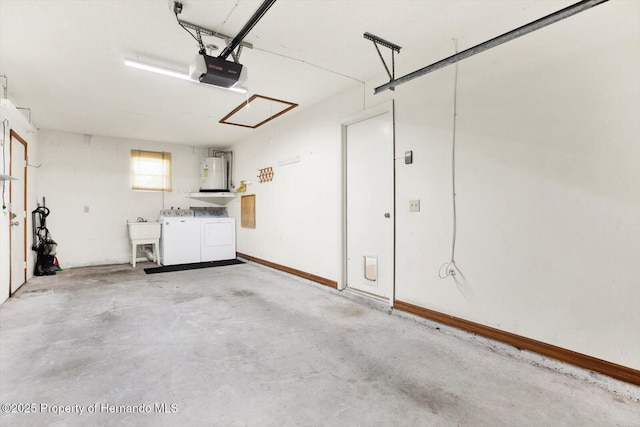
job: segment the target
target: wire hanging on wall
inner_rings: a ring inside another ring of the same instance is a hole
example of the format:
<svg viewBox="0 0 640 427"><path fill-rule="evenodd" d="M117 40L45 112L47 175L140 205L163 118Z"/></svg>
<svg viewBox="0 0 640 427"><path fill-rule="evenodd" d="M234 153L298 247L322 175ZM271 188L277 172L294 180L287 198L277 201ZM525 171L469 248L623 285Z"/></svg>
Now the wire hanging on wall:
<svg viewBox="0 0 640 427"><path fill-rule="evenodd" d="M458 61L455 62L453 97L453 123L452 138L451 161L452 202L452 240L450 260L441 265L439 272L439 278L444 279L451 276L464 294L462 287L464 283L464 276L456 264L455 259L455 254L457 234L457 216L456 193L456 182L455 178L456 164L455 160L456 146L457 112L458 67ZM454 39L454 49L457 54L457 39Z"/></svg>

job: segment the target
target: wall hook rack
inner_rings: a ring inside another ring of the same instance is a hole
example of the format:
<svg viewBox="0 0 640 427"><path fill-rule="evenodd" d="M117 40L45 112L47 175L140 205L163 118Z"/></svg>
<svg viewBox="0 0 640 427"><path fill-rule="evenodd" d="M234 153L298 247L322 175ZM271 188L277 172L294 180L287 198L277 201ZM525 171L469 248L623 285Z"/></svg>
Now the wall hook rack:
<svg viewBox="0 0 640 427"><path fill-rule="evenodd" d="M272 167L266 167L268 168L263 168L259 169L258 182L260 183L269 182L273 180L274 173Z"/></svg>

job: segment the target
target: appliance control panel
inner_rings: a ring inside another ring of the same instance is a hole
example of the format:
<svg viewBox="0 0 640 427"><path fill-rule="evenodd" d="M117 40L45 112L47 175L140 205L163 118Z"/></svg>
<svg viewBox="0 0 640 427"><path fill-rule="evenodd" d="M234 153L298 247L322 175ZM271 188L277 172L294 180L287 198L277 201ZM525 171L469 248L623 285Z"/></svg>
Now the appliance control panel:
<svg viewBox="0 0 640 427"><path fill-rule="evenodd" d="M193 217L194 215L194 211L190 209L180 210L182 209L164 209L160 211L160 216L163 217Z"/></svg>

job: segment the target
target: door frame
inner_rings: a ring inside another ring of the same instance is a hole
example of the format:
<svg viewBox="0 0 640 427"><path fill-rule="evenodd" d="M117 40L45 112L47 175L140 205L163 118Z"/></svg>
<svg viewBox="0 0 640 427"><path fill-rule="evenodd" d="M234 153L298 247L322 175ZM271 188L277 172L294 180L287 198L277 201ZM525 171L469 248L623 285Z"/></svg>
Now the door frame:
<svg viewBox="0 0 640 427"><path fill-rule="evenodd" d="M347 116L341 120L340 173L340 190L339 215L340 219L339 226L339 233L340 239L338 252L339 278L337 286L337 290L344 291L347 287L347 130L348 126L386 113L391 113L392 123L392 152L395 157L396 136L395 127L395 110L394 100L392 99L375 106ZM392 173L393 177L393 192L392 196L393 200L392 213L393 222L392 253L392 258L393 266L391 290L388 301L391 308L395 300L395 294L396 238L396 166L394 160Z"/></svg>
<svg viewBox="0 0 640 427"><path fill-rule="evenodd" d="M10 167L10 175L16 177L14 170L13 157L13 149L14 139L24 146L24 158L25 164L21 179L23 180L23 195L24 211L21 218L22 224L22 237L24 242L23 249L23 259L24 263L23 276L23 283L17 288L13 290L13 277L14 273L13 258L13 227L11 224L12 220L9 221L9 297L11 297L19 287L27 281L27 225L28 219L26 214L27 208L27 194L28 182L27 178L28 150L28 142L12 129L10 131L10 147L9 151ZM13 199L13 185L10 183L9 194L10 203Z"/></svg>

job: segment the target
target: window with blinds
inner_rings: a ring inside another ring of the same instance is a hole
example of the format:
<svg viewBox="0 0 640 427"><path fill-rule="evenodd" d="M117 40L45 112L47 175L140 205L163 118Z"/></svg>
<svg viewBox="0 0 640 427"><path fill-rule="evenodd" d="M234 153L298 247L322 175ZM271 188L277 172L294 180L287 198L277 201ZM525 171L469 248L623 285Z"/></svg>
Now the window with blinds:
<svg viewBox="0 0 640 427"><path fill-rule="evenodd" d="M137 150L131 150L131 186L132 190L165 191L172 191L171 166L171 153Z"/></svg>

